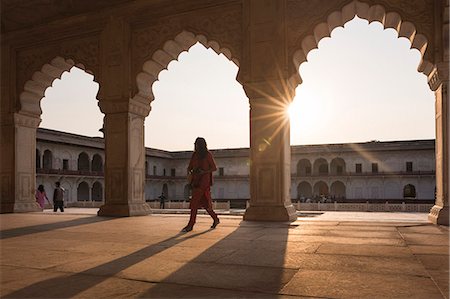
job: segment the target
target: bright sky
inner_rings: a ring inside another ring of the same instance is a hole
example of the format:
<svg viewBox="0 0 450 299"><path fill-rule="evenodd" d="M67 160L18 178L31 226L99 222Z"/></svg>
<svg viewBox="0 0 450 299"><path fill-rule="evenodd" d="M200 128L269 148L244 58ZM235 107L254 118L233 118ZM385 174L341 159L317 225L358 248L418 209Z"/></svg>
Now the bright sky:
<svg viewBox="0 0 450 299"><path fill-rule="evenodd" d="M317 49L311 51L306 62L299 67L303 83L296 89L296 96L290 110L291 120L291 145L312 144L420 139L435 139L434 114L434 96L427 84L426 76L417 71L421 54L416 50L410 50L411 43L406 38L398 38L397 32L392 29L384 30L381 24L376 22L369 25L365 20L356 19L332 31L332 36L321 40ZM209 149L244 147L249 147L249 107L248 100L241 85L236 80L238 67L225 57L196 44L169 64L168 69L161 72L153 87L155 97L150 114L145 121L145 146L167 150L192 150L196 136L206 137ZM102 136L98 129L102 127L103 116L97 105L98 84L93 81L93 77L74 67L70 73L64 73L61 79L54 80L52 87L47 89L41 105L43 111L41 127L90 136Z"/></svg>

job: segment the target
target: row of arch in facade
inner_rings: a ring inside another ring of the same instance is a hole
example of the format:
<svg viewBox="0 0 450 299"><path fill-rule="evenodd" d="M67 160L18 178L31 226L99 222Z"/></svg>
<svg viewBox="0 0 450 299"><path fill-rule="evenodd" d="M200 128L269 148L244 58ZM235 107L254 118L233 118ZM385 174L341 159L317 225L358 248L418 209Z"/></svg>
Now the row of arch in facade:
<svg viewBox="0 0 450 299"><path fill-rule="evenodd" d="M78 155L77 162L77 168L72 170L69 164L69 159L63 159L60 168L64 170L92 171L97 172L103 172L103 157L99 154L94 154L91 160L87 152L82 152ZM40 150L36 148L36 169L43 169L48 170L55 169L54 160L52 151L47 149L41 154Z"/></svg>
<svg viewBox="0 0 450 299"><path fill-rule="evenodd" d="M312 186L309 182L303 181L297 185L297 199L302 199L322 197L343 199L346 198L346 186L343 182L339 181L334 181L329 187L326 182L322 181L317 182ZM403 194L403 198L416 198L416 187L412 184L405 184L402 189Z"/></svg>

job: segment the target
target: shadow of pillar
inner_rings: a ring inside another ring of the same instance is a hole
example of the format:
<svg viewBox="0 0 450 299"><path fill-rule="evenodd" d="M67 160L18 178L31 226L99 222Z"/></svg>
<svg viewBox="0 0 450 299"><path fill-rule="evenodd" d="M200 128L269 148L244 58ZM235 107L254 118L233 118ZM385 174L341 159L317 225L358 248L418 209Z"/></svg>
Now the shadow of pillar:
<svg viewBox="0 0 450 299"><path fill-rule="evenodd" d="M237 228L221 225L216 229L189 241L192 244L182 244L178 249L181 255L172 250L172 261L178 259L183 265L152 286L139 297L143 298L236 298L240 297L267 298L275 298L284 285L294 276L298 269L292 268L286 260L286 248L288 237L289 224L285 223L243 222ZM148 269L143 268L142 279L147 280L145 273ZM162 258L171 259L169 250Z"/></svg>

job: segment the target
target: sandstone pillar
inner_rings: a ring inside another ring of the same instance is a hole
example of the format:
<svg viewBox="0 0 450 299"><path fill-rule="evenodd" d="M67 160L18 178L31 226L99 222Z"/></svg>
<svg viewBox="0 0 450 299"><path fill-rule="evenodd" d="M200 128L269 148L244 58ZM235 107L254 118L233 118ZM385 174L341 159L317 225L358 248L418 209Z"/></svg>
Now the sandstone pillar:
<svg viewBox="0 0 450 299"><path fill-rule="evenodd" d="M1 59L2 63L1 74L0 123L0 151L1 155L0 160L0 213L23 212L40 211L41 209L35 200L36 176L36 129L40 122L39 111L30 109L26 102L21 103L21 107L15 103L18 98L15 88L15 70L16 66L14 56L9 54L12 52L7 44L2 43ZM17 112L19 106L21 111Z"/></svg>
<svg viewBox="0 0 450 299"><path fill-rule="evenodd" d="M1 213L14 212L24 212L41 211L40 207L36 201L35 197L36 183L36 155L35 151L36 145L36 129L40 122L40 118L29 115L14 113L12 116L13 125L2 124L2 178Z"/></svg>
<svg viewBox="0 0 450 299"><path fill-rule="evenodd" d="M435 96L436 100L435 104L436 110L436 142L435 146L436 156L436 200L435 204L431 210L428 219L435 224L449 225L450 212L449 207L449 190L450 180L449 171L450 165L449 151L450 133L449 122L450 122L448 90L449 81L448 76L448 63L446 66L442 65L438 69L436 76L432 81L436 80L436 82L431 82L429 86L435 86ZM442 76L444 80L440 80L438 76Z"/></svg>
<svg viewBox="0 0 450 299"><path fill-rule="evenodd" d="M450 226L449 225L450 212L449 207L449 193L450 177L449 173L450 165L449 149L450 137L450 112L448 92L449 82L449 65L450 61L449 52L449 1L442 1L441 7L436 6L437 12L436 17L439 25L436 28L438 49L435 53L437 64L437 69L429 79L429 84L431 88L435 93L436 132L436 142L435 146L436 156L436 199L435 204L430 211L428 218L432 223Z"/></svg>
<svg viewBox="0 0 450 299"><path fill-rule="evenodd" d="M144 119L150 111L150 104L141 98L136 100L131 98L132 79L130 69L131 65L130 56L130 32L129 25L120 18L112 18L102 33L101 42L101 67L100 90L100 107L105 116L104 120L105 140L105 203L98 212L98 216L126 216L145 215L151 213L150 207L144 200L145 166L144 131Z"/></svg>
<svg viewBox="0 0 450 299"><path fill-rule="evenodd" d="M285 19L286 1L272 0L265 1L251 0L244 2L245 23L244 27L249 29L245 32L244 49L244 60L240 68L239 79L243 84L250 103L250 201L243 220L272 221L292 221L297 218L295 209L290 200L290 124L286 109L294 97L294 88L289 86L287 78L289 78L286 39L286 23Z"/></svg>

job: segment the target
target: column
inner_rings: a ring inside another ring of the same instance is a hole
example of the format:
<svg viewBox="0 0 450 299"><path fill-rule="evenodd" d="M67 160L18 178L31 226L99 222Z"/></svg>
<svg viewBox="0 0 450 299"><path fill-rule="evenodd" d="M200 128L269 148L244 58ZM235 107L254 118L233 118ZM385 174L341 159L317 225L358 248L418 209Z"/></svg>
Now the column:
<svg viewBox="0 0 450 299"><path fill-rule="evenodd" d="M262 1L256 0L244 1L245 26L249 30L245 33L243 62L240 69L239 78L249 99L250 106L250 201L243 220L270 221L292 221L296 219L296 210L293 206L290 199L290 187L291 183L290 170L291 155L290 150L290 124L286 109L293 99L294 93L294 87L289 86L287 78L289 78L286 39L286 24L285 20L286 0L272 0Z"/></svg>
<svg viewBox="0 0 450 299"><path fill-rule="evenodd" d="M144 128L144 119L150 111L150 103L141 98L133 99L130 94L133 80L131 76L130 29L128 24L120 18L111 18L101 36L101 57L100 100L99 106L105 115L104 119L105 141L105 203L98 212L98 216L127 216L146 215L152 212L150 207L144 200L145 169Z"/></svg>
<svg viewBox="0 0 450 299"><path fill-rule="evenodd" d="M435 105L436 109L436 141L435 145L436 157L436 201L428 216L429 221L436 224L445 225L449 225L450 212L449 207L449 187L450 181L449 170L450 166L449 151L450 134L449 125L450 119L449 108L448 87L449 83L448 76L448 63L445 67L442 65L433 77L431 81L430 85L435 91L435 96L436 100ZM437 76L441 77L442 76L444 80L437 78Z"/></svg>
<svg viewBox="0 0 450 299"><path fill-rule="evenodd" d="M40 118L24 114L14 113L12 117L13 126L2 125L2 178L1 213L12 212L26 212L41 211L40 207L36 201L35 197L36 185L36 155L35 151L36 145L36 129L40 122Z"/></svg>

